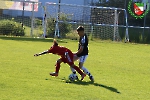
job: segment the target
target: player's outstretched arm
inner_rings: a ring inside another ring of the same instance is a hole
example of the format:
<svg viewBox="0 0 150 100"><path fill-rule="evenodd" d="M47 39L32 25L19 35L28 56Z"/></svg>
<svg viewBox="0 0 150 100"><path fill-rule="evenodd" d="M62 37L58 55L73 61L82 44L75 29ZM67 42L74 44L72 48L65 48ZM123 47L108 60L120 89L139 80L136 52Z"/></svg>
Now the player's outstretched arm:
<svg viewBox="0 0 150 100"><path fill-rule="evenodd" d="M45 54L49 53L48 52L48 50L45 51L40 53L34 54L34 56L39 56Z"/></svg>

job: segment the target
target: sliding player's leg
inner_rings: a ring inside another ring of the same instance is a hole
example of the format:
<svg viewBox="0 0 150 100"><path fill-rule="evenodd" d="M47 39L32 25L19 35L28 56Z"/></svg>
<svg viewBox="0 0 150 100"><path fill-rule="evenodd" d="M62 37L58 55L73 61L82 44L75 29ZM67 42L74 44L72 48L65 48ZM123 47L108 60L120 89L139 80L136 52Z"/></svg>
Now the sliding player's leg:
<svg viewBox="0 0 150 100"><path fill-rule="evenodd" d="M78 60L79 58L79 68L82 69L85 74L88 75L90 80L93 81L94 81L94 77L92 75L88 70L88 69L83 66L85 61L86 61L86 60L88 56L88 55L83 56L79 57L78 58L75 54L74 57L74 61ZM76 70L74 68L70 67L71 71L76 75Z"/></svg>
<svg viewBox="0 0 150 100"><path fill-rule="evenodd" d="M86 75L79 69L79 66L78 68L75 64L74 66L74 61L73 60L74 56L72 52L68 52L67 54L66 52L66 60L68 65L70 65L70 67L76 70L81 76L81 80L83 80Z"/></svg>
<svg viewBox="0 0 150 100"><path fill-rule="evenodd" d="M60 65L62 62L62 58L58 59L55 65L55 72L50 73L51 76L58 76L59 71L60 69Z"/></svg>
<svg viewBox="0 0 150 100"><path fill-rule="evenodd" d="M77 77L76 72L76 70L74 68L70 67L71 70L73 74ZM77 61L79 58L79 56L78 58L76 54L74 54L73 57L73 61Z"/></svg>
<svg viewBox="0 0 150 100"><path fill-rule="evenodd" d="M71 65L69 64L71 68L75 69L81 76L81 80L83 80L86 75L86 74L83 73L79 68L78 66L77 68L77 66L73 64Z"/></svg>

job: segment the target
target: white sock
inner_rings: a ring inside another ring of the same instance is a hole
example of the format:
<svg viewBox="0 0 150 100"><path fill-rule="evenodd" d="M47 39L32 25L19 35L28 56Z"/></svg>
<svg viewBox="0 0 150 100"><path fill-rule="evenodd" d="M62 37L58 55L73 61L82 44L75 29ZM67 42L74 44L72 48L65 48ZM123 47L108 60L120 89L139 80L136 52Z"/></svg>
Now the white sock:
<svg viewBox="0 0 150 100"><path fill-rule="evenodd" d="M85 74L89 75L90 76L92 75L90 73L83 65L82 68L81 68Z"/></svg>

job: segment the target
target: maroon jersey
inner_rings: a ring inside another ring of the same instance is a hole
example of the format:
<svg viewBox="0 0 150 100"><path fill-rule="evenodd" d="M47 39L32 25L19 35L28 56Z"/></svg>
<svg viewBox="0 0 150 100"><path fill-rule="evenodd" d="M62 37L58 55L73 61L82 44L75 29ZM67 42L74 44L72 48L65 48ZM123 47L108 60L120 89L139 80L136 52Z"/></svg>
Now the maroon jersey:
<svg viewBox="0 0 150 100"><path fill-rule="evenodd" d="M60 56L65 56L65 52L71 52L68 48L60 46L52 46L48 51L48 53L52 53Z"/></svg>
<svg viewBox="0 0 150 100"><path fill-rule="evenodd" d="M69 63L67 64L72 65L74 63L73 60L73 52L72 54L71 50L68 49L68 48L60 46L52 46L48 51L48 53L51 53L61 56L61 60L65 63ZM68 55L66 55L67 52Z"/></svg>

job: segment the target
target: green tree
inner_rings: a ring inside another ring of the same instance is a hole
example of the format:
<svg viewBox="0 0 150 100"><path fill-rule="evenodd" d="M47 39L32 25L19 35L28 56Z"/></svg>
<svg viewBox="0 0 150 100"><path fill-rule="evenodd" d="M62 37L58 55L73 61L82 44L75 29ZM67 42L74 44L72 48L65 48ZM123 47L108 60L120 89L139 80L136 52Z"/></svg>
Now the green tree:
<svg viewBox="0 0 150 100"><path fill-rule="evenodd" d="M128 17L128 21L129 25L142 26L143 26L144 18L142 19L137 19L130 14L128 10L128 5L129 1L132 1L130 0L107 0L109 1L103 0L99 0L99 2L97 2L93 5L99 6L112 7L113 7L126 9ZM149 12L146 16L146 26L150 26L150 14ZM121 18L125 15L122 14L120 14L120 18ZM134 9L132 5L131 7L132 11ZM143 0L138 0L138 2L141 2ZM149 7L148 9L150 9ZM132 4L133 6L133 3Z"/></svg>
<svg viewBox="0 0 150 100"><path fill-rule="evenodd" d="M67 23L67 20L70 20L68 19L66 14L61 14L59 17L59 21L63 21L64 22L59 22L58 25L59 25L60 37L64 38L65 37L67 36L65 35L71 31L71 24ZM47 27L48 25L47 30L48 36L53 37L54 37L55 30L56 20L55 18L49 18L47 24L48 24Z"/></svg>

